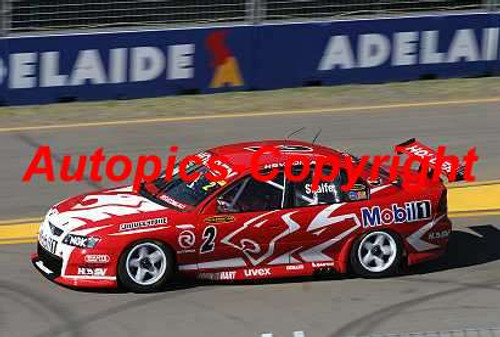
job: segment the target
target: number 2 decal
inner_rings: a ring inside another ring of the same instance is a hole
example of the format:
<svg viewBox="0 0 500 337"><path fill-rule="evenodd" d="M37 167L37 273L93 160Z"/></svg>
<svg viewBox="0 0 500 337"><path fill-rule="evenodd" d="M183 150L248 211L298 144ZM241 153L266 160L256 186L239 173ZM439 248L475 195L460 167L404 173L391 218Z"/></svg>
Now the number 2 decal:
<svg viewBox="0 0 500 337"><path fill-rule="evenodd" d="M206 253L213 252L215 247L215 241L214 243L217 233L217 229L213 226L209 226L207 227L206 227L202 235L203 242L200 249L200 253L202 254Z"/></svg>

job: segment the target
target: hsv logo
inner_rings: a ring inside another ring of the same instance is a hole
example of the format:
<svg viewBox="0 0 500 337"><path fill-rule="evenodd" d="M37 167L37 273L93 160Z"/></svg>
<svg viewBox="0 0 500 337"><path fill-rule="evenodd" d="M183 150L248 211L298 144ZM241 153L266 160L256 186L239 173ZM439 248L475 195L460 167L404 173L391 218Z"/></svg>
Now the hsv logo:
<svg viewBox="0 0 500 337"><path fill-rule="evenodd" d="M392 204L390 208L381 209L378 205L370 208L366 207L361 208L362 222L364 228L385 225L419 221L420 220L430 219L431 215L431 205L429 200L422 201L406 202L404 207L401 207L396 204Z"/></svg>
<svg viewBox="0 0 500 337"><path fill-rule="evenodd" d="M433 232L429 233L428 238L428 240L434 240L443 239L449 237L451 233L451 230L442 230L444 231Z"/></svg>
<svg viewBox="0 0 500 337"><path fill-rule="evenodd" d="M93 276L98 277L105 276L107 271L107 268L83 268L79 267L78 270L78 275Z"/></svg>
<svg viewBox="0 0 500 337"><path fill-rule="evenodd" d="M262 277L269 276L271 275L271 271L270 268L262 268L258 269L248 269L244 270L244 273L245 277Z"/></svg>
<svg viewBox="0 0 500 337"><path fill-rule="evenodd" d="M245 85L240 72L237 58L236 58L227 44L226 39L228 32L226 31L217 31L210 34L206 40L206 44L212 59L211 65L214 69L214 73L210 85L211 88L218 88L227 86L235 87Z"/></svg>

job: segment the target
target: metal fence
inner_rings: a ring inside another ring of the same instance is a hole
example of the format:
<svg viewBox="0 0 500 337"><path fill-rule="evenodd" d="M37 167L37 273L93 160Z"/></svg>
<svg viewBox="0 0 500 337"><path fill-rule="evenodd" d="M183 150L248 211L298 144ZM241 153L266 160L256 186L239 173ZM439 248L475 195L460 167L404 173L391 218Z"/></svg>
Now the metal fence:
<svg viewBox="0 0 500 337"><path fill-rule="evenodd" d="M103 28L115 28L137 26L169 26L202 25L220 23L256 23L268 21L295 20L330 19L346 17L403 14L426 11L479 10L492 7L497 0L135 0L0 0L1 23L0 28L3 34L40 31Z"/></svg>

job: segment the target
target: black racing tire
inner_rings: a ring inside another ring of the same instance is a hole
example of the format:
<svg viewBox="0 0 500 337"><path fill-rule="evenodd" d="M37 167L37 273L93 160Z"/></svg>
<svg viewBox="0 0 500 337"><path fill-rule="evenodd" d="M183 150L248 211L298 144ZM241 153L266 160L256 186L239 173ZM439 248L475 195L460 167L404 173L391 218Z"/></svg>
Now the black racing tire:
<svg viewBox="0 0 500 337"><path fill-rule="evenodd" d="M130 291L139 293L152 292L157 291L163 288L173 279L175 272L175 260L172 251L161 242L153 240L141 240L129 246L122 254L119 260L117 268L117 274L120 285Z"/></svg>
<svg viewBox="0 0 500 337"><path fill-rule="evenodd" d="M350 262L353 272L360 277L369 278L379 278L391 276L398 274L401 270L402 260L404 249L399 236L388 231L379 230L381 231L373 231L366 233L357 239L351 250L350 257Z"/></svg>

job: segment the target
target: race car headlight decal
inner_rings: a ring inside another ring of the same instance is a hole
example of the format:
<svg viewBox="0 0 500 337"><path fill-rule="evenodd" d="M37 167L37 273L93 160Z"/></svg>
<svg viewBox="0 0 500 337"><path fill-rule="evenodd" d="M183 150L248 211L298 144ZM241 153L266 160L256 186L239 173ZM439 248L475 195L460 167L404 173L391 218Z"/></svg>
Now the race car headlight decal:
<svg viewBox="0 0 500 337"><path fill-rule="evenodd" d="M87 237L78 235L70 234L69 234L64 238L63 243L65 244L81 248L94 248L100 240L99 238L93 237Z"/></svg>

